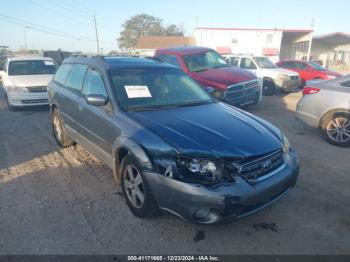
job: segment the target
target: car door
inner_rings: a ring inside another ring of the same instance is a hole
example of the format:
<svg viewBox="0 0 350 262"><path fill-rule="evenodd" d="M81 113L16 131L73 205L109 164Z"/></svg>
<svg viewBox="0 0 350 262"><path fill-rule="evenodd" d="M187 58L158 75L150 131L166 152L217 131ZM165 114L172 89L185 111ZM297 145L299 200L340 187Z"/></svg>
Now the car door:
<svg viewBox="0 0 350 262"><path fill-rule="evenodd" d="M295 62L296 72L298 72L301 78L305 81L307 81L313 79L312 71L310 70L309 69L306 63L302 62Z"/></svg>
<svg viewBox="0 0 350 262"><path fill-rule="evenodd" d="M54 98L59 106L60 114L63 118L66 129L75 136L77 133L81 133L82 129L79 123L79 104L81 101L81 91L85 73L87 69L88 65L78 64L65 64L60 67L55 76L54 80L60 87L58 91L54 94Z"/></svg>
<svg viewBox="0 0 350 262"><path fill-rule="evenodd" d="M344 97L346 97L348 104L347 102L347 106L346 109L350 110L350 80L340 83L341 86L346 88L346 91L342 93L344 93Z"/></svg>
<svg viewBox="0 0 350 262"><path fill-rule="evenodd" d="M87 103L85 98L89 95L101 95L109 99L110 95L108 93L105 80L101 73L95 67L89 67L84 80L82 92L82 98L79 109L79 120L83 130L82 134L86 140L87 145L97 155L108 163L111 161L112 146L111 127L112 127L111 120L113 114L112 104L109 102L104 106L94 106Z"/></svg>

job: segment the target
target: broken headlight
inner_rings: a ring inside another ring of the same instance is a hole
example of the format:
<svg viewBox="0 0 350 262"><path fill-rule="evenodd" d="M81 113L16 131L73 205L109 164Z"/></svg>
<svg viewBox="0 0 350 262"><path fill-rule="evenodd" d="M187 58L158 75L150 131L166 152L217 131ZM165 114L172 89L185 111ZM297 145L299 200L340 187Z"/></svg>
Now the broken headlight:
<svg viewBox="0 0 350 262"><path fill-rule="evenodd" d="M224 163L220 161L205 159L194 159L186 160L179 159L177 162L178 174L180 179L184 181L196 182L203 183L214 183L222 181L225 176Z"/></svg>
<svg viewBox="0 0 350 262"><path fill-rule="evenodd" d="M185 182L194 183L199 183L203 184L210 185L220 182L232 182L236 179L234 177L236 174L229 169L225 167L224 161L219 160L203 159L198 158L192 159L179 158L175 160L167 159L154 159L155 167L157 167L157 171L167 177Z"/></svg>

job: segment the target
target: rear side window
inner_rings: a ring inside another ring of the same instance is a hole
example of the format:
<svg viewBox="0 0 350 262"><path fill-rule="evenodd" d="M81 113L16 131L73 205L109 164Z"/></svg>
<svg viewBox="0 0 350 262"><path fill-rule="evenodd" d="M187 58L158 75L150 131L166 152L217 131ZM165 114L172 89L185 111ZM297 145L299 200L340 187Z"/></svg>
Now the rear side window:
<svg viewBox="0 0 350 262"><path fill-rule="evenodd" d="M280 63L281 68L282 67L291 68L295 68L294 63L292 62L284 62Z"/></svg>
<svg viewBox="0 0 350 262"><path fill-rule="evenodd" d="M180 68L180 65L178 60L176 56L174 55L161 54L160 53L159 58L166 63L173 65Z"/></svg>
<svg viewBox="0 0 350 262"><path fill-rule="evenodd" d="M288 62L284 62L280 64L283 67L296 69L305 70L307 69L307 67L304 63L291 61L286 61Z"/></svg>
<svg viewBox="0 0 350 262"><path fill-rule="evenodd" d="M239 57L229 57L227 60L227 61L231 66L238 67Z"/></svg>
<svg viewBox="0 0 350 262"><path fill-rule="evenodd" d="M257 69L253 61L251 60L253 59L247 58L241 58L240 67L244 69Z"/></svg>
<svg viewBox="0 0 350 262"><path fill-rule="evenodd" d="M297 62L298 63L294 63L296 64L296 68L298 69L305 70L308 68L306 64Z"/></svg>
<svg viewBox="0 0 350 262"><path fill-rule="evenodd" d="M54 81L62 85L64 85L66 81L67 77L73 66L74 65L68 64L64 64L60 66L56 73L54 77Z"/></svg>
<svg viewBox="0 0 350 262"><path fill-rule="evenodd" d="M96 95L96 94L105 96L106 98L107 96L107 94L103 78L97 71L90 69L89 68L85 78L83 88L83 94L86 95L92 95L92 94Z"/></svg>
<svg viewBox="0 0 350 262"><path fill-rule="evenodd" d="M82 88L83 83L85 74L87 69L87 65L77 64L75 64L71 70L66 81L65 85L69 88L73 89L74 90L80 91Z"/></svg>

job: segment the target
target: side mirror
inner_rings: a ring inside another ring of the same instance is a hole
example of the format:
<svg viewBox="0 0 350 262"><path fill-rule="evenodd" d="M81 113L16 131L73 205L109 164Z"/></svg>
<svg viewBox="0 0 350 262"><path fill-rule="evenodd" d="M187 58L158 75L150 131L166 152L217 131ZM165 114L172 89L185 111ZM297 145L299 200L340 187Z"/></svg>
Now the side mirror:
<svg viewBox="0 0 350 262"><path fill-rule="evenodd" d="M206 92L210 95L214 93L215 89L212 87L206 87L204 88Z"/></svg>
<svg viewBox="0 0 350 262"><path fill-rule="evenodd" d="M92 95L87 95L85 99L86 99L87 104L94 106L103 106L107 104L108 102L108 98L102 95L96 94L90 94Z"/></svg>

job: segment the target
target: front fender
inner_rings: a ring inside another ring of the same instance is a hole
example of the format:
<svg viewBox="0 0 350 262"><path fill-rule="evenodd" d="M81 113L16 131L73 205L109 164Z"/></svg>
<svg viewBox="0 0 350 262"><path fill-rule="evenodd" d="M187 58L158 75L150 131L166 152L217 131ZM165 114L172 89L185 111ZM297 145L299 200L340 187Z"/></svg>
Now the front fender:
<svg viewBox="0 0 350 262"><path fill-rule="evenodd" d="M131 153L136 157L139 162L141 166L147 169L152 169L152 163L144 149L139 145L135 142L129 138L125 136L121 136L116 139L113 144L112 149L112 153L114 164L113 171L116 179L120 177L120 173L118 171L120 168L121 162L119 159L119 155L122 149L123 150L127 150L127 152Z"/></svg>

